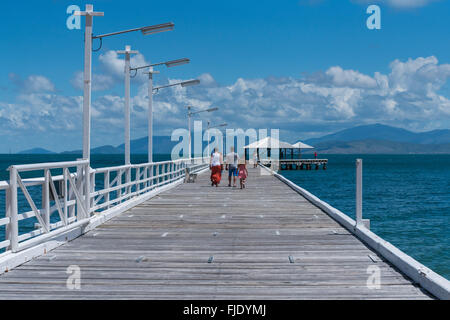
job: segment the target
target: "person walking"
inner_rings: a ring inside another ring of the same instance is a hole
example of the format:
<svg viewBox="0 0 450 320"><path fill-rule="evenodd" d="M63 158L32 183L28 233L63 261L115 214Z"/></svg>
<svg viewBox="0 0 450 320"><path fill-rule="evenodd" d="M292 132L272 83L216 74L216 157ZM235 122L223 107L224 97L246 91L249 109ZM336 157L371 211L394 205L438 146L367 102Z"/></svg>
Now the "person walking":
<svg viewBox="0 0 450 320"><path fill-rule="evenodd" d="M222 154L218 152L218 148L215 148L210 160L211 178L211 186L215 186L217 187L221 180L221 174L223 162Z"/></svg>
<svg viewBox="0 0 450 320"><path fill-rule="evenodd" d="M234 151L234 146L230 147L230 151L226 156L226 168L228 171L228 187L231 187L231 181L233 177L233 187L236 187L236 178L238 174L237 168L239 159L240 159L238 154Z"/></svg>
<svg viewBox="0 0 450 320"><path fill-rule="evenodd" d="M256 149L253 153L253 167L256 168L257 168L258 157Z"/></svg>
<svg viewBox="0 0 450 320"><path fill-rule="evenodd" d="M238 176L240 180L240 189L246 188L245 187L246 179L248 176L248 172L246 166L246 162L243 158L243 160L240 160L239 163L238 168L239 172Z"/></svg>

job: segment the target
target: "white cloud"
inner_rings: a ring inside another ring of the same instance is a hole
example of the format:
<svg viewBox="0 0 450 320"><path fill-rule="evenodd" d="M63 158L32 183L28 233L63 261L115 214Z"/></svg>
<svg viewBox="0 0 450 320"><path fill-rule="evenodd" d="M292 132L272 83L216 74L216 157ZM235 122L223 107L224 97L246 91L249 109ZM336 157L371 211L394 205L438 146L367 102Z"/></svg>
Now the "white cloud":
<svg viewBox="0 0 450 320"><path fill-rule="evenodd" d="M124 60L124 56L119 54L115 51L110 50L99 56L99 72L94 72L92 76L92 91L102 91L110 89L115 85L124 81L124 69L125 65ZM83 71L77 71L71 80L73 87L79 90L83 90ZM131 67L143 66L148 64L142 54L131 55L130 63ZM141 83L145 81L146 77L143 72L139 72L132 79L133 82ZM133 70L131 75L134 75Z"/></svg>
<svg viewBox="0 0 450 320"><path fill-rule="evenodd" d="M442 1L440 0L354 0L352 1L364 4L373 4L377 3L389 6L398 9L410 9L423 7L435 2Z"/></svg>
<svg viewBox="0 0 450 320"><path fill-rule="evenodd" d="M9 78L16 86L20 92L30 93L51 92L55 92L55 87L53 83L49 79L44 76L40 75L31 75L24 79L23 79L18 75L14 73L10 73Z"/></svg>
<svg viewBox="0 0 450 320"><path fill-rule="evenodd" d="M426 58L408 59L405 63L398 60L393 61L390 65L392 71L389 76L391 89L396 92L407 92L422 94L439 90L445 83L448 77L450 77L450 64L438 65L437 57L431 56Z"/></svg>
<svg viewBox="0 0 450 320"><path fill-rule="evenodd" d="M101 91L109 89L117 82L112 76L105 74L93 74L92 85L92 91ZM76 72L71 80L73 87L79 90L83 90L84 86L84 77L83 72L79 71L77 72Z"/></svg>
<svg viewBox="0 0 450 320"><path fill-rule="evenodd" d="M173 129L186 126L186 105L192 105L198 109L214 106L220 109L216 112L199 114L196 118L218 123L227 122L230 128L280 128L283 134L290 132L297 138L328 133L340 129L357 125L379 122L414 130L426 130L450 127L450 99L441 91L450 77L450 64L439 64L438 59L433 56L391 62L388 75L376 72L372 75L364 74L356 70L347 70L337 66L297 79L290 77L271 77L263 79L248 79L238 78L233 84L221 85L209 74L200 75L201 85L187 88L175 87L164 89L154 96L154 134L170 134ZM14 103L0 103L0 123L2 132L20 129L33 135L40 130L44 140L47 135L70 131L75 135L81 133L82 96L62 96L53 92L21 92ZM123 139L123 96L107 94L93 99L92 112L93 134L105 144L120 144ZM132 123L133 137L146 136L148 111L147 82L139 83L137 93L132 98ZM186 79L170 79L170 83Z"/></svg>
<svg viewBox="0 0 450 320"><path fill-rule="evenodd" d="M99 55L100 66L103 72L114 77L119 80L123 82L125 65L124 60L124 55L119 54L115 51L110 50L103 54ZM145 58L141 53L131 55L130 62L131 67L138 67L150 64L145 60ZM133 81L145 81L146 77L143 72L139 72Z"/></svg>
<svg viewBox="0 0 450 320"><path fill-rule="evenodd" d="M28 77L27 77L24 82L24 87L25 91L30 92L51 92L55 91L55 87L51 81L45 77L43 76L36 75L32 75Z"/></svg>
<svg viewBox="0 0 450 320"><path fill-rule="evenodd" d="M377 86L377 81L373 78L369 76L365 75L353 70L343 70L340 66L336 66L328 69L325 74L331 78L333 84L340 87L352 87L369 88L373 88Z"/></svg>
<svg viewBox="0 0 450 320"><path fill-rule="evenodd" d="M402 8L411 8L422 7L436 1L437 0L386 0L387 4L393 7Z"/></svg>

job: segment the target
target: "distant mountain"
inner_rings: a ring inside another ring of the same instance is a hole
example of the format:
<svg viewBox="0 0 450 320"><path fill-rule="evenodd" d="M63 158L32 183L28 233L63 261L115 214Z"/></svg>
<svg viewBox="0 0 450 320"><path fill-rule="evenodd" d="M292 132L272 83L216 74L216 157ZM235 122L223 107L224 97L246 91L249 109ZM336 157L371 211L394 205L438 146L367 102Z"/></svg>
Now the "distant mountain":
<svg viewBox="0 0 450 320"><path fill-rule="evenodd" d="M315 152L323 154L450 154L450 143L442 144L421 144L402 142L391 141L372 139L368 139L366 140L361 140L345 142L341 141L326 141L315 144L315 149L306 151L304 153L311 153Z"/></svg>
<svg viewBox="0 0 450 320"><path fill-rule="evenodd" d="M179 141L171 141L171 136L153 136L153 154L170 154L173 148ZM148 154L148 137L144 137L130 141L130 150L132 154ZM117 147L118 153L123 153L125 148L123 143Z"/></svg>
<svg viewBox="0 0 450 320"><path fill-rule="evenodd" d="M380 124L359 126L341 131L318 138L314 138L304 141L308 144L315 146L319 143L330 141L339 141L344 142L368 140L379 140L408 143L417 144L443 144L450 143L450 130L435 130L427 132L416 133L403 129Z"/></svg>
<svg viewBox="0 0 450 320"><path fill-rule="evenodd" d="M153 150L154 154L170 154L173 148L179 141L171 141L171 136L153 136ZM144 137L130 141L130 148L131 154L148 154L148 137ZM106 145L94 148L91 149L91 154L120 154L124 153L124 144L121 144L116 147L111 145ZM81 154L83 150L74 150L70 151L65 151L61 154Z"/></svg>
<svg viewBox="0 0 450 320"><path fill-rule="evenodd" d="M24 150L20 152L18 153L20 154L54 154L56 153L49 150L42 148L33 148L31 149Z"/></svg>
<svg viewBox="0 0 450 320"><path fill-rule="evenodd" d="M118 148L111 145L104 145L106 146L102 146L94 148L91 149L91 154L118 154L123 152L118 149ZM70 151L65 151L61 153L63 154L82 154L82 150L74 150Z"/></svg>
<svg viewBox="0 0 450 320"><path fill-rule="evenodd" d="M305 140L305 143L312 145L316 149L309 150L305 150L305 154L317 151L319 153L383 153L388 154L431 153L441 153L450 154L450 130L435 130L427 132L416 133L403 129L380 124L375 124L355 127L347 129L331 134L326 135L322 137ZM179 141L171 141L170 136L155 136L153 139L153 149L154 154L170 154L173 148ZM107 145L101 146L91 149L92 154L124 154L124 143L117 146ZM144 137L135 140L131 140L131 154L147 154L148 137ZM54 152L40 148L21 151L20 154L49 154ZM82 150L64 151L63 154L81 154ZM206 142L204 142L202 147L206 147Z"/></svg>

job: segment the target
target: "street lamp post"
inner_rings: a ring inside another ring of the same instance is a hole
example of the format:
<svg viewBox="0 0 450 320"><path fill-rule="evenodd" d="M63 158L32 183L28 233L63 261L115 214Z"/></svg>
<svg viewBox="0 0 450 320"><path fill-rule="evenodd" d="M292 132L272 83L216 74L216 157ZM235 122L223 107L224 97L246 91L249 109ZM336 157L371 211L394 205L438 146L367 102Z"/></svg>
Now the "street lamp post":
<svg viewBox="0 0 450 320"><path fill-rule="evenodd" d="M189 160L191 160L191 117L196 114L198 114L204 112L212 112L218 110L218 107L205 109L204 110L194 111L194 112L190 110L192 110L192 106L187 106L188 112L188 119L189 143L188 151L189 153Z"/></svg>
<svg viewBox="0 0 450 320"><path fill-rule="evenodd" d="M90 130L91 108L91 91L92 69L92 39L99 39L101 44L103 38L116 35L137 31L141 31L142 35L147 35L167 31L173 30L174 26L171 22L167 23L137 28L121 31L95 36L93 36L93 16L104 16L104 12L93 12L93 4L86 4L86 8L85 11L78 11L74 12L74 15L81 16L85 16L85 29L84 52L84 81L83 104L83 158L90 160Z"/></svg>
<svg viewBox="0 0 450 320"><path fill-rule="evenodd" d="M207 153L209 157L211 153L210 148L210 134L209 130L212 129L222 127L224 127L228 125L229 124L225 123L218 125L210 127L210 121L207 121L207 140L208 144Z"/></svg>
<svg viewBox="0 0 450 320"><path fill-rule="evenodd" d="M156 87L153 88L152 93L153 95L153 91L159 92L158 91L161 89L176 86L180 85L181 87L185 87L199 84L200 82L200 80L198 80L194 79L196 80L191 80L180 82L162 86ZM150 130L149 128L149 133L153 132L152 131L153 124L151 121L149 124ZM149 141L152 140L152 136L149 136ZM152 120L152 116L149 116L149 119ZM152 155L152 150L149 149L149 151ZM150 147L151 147L150 143L149 146ZM151 157L149 154L149 158ZM148 160L151 161L153 160Z"/></svg>
<svg viewBox="0 0 450 320"><path fill-rule="evenodd" d="M148 162L151 163L153 162L153 129L153 73L155 73L152 66L150 66L148 74L149 78L148 89Z"/></svg>
<svg viewBox="0 0 450 320"><path fill-rule="evenodd" d="M163 63L167 67L171 67L180 65L185 64L190 62L190 60L186 58L174 60L158 63L132 68L130 69L136 71L145 68L149 68L148 72L147 72L149 80L148 81L148 161L149 163L153 162L153 142L152 144L153 136L153 89L154 91L153 82L153 74L159 73L158 71L154 71L155 66L163 65ZM187 81L175 84L176 85L186 86ZM154 89L158 90L162 88L162 87L156 88Z"/></svg>
<svg viewBox="0 0 450 320"><path fill-rule="evenodd" d="M125 131L124 135L125 139L125 164L127 165L131 163L130 158L130 58L131 54L138 54L138 51L132 51L130 45L125 46L125 50L117 51L118 54L125 54Z"/></svg>
<svg viewBox="0 0 450 320"><path fill-rule="evenodd" d="M83 101L83 159L90 159L90 133L91 101L91 91L92 69L92 40L93 18L95 16L104 16L104 12L94 12L92 4L86 4L85 11L78 11L73 14L85 17L85 27L84 50L84 78Z"/></svg>

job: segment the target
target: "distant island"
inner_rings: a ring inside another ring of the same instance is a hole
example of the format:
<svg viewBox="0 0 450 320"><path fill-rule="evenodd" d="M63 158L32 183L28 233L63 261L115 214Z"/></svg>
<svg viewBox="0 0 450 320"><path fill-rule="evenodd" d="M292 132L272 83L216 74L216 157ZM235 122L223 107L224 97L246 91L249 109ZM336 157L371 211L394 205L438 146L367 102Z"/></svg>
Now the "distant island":
<svg viewBox="0 0 450 320"><path fill-rule="evenodd" d="M359 126L353 128L347 129L318 138L314 138L304 141L316 148L305 153L310 153L315 151L319 153L330 154L450 154L450 130L436 130L425 132L414 132L399 128L380 124L375 124L371 125Z"/></svg>
<svg viewBox="0 0 450 320"><path fill-rule="evenodd" d="M42 148L31 148L33 149L29 149L18 152L18 154L56 154L55 152Z"/></svg>
<svg viewBox="0 0 450 320"><path fill-rule="evenodd" d="M309 150L305 150L305 153L317 152L324 154L450 154L450 130L446 129L442 130L436 130L425 132L414 132L403 129L381 124L374 124L372 125L359 126L339 131L335 133L316 138L308 139L302 142L312 145L316 149ZM170 136L154 136L153 141L155 154L170 154L172 149L178 142L171 141ZM91 150L91 154L122 154L124 151L124 143L117 146L107 145L96 147ZM136 154L146 154L148 138L144 137L131 141L131 153ZM19 152L19 154L57 154L54 152L41 148L34 148ZM81 150L63 151L61 154L82 154ZM294 143L298 141L290 141Z"/></svg>

